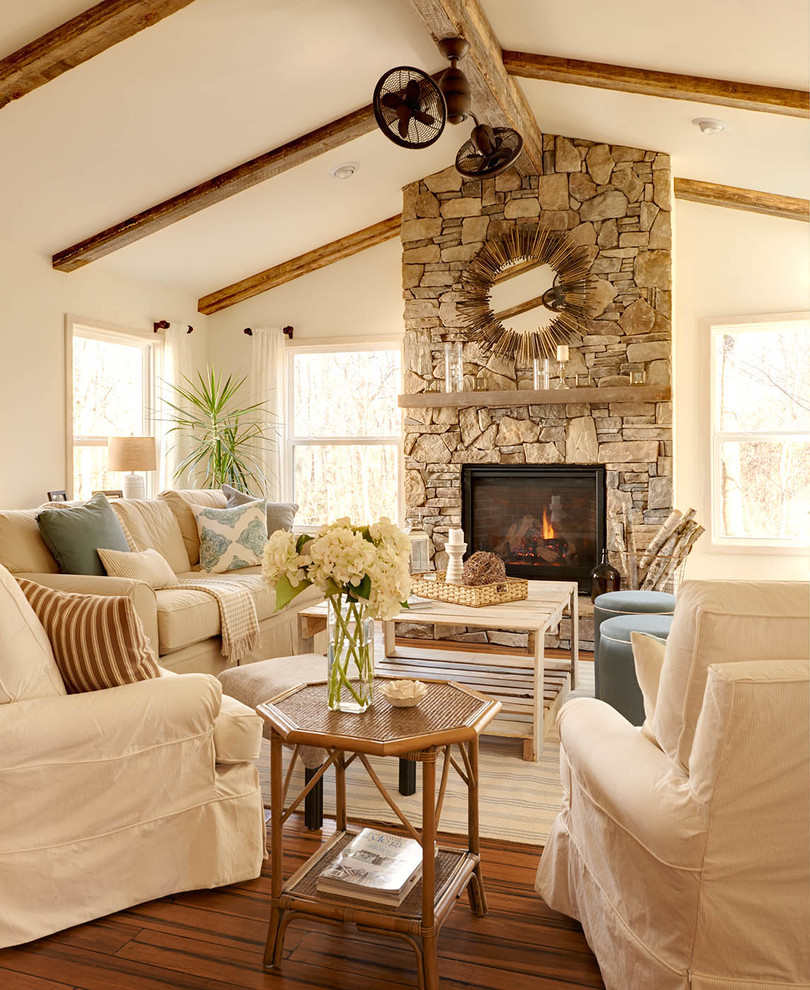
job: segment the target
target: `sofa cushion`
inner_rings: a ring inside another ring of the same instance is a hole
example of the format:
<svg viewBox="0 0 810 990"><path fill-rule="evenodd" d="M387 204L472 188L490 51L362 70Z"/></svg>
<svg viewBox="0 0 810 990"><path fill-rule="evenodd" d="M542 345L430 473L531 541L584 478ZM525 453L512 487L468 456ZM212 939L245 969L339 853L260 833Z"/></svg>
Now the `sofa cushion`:
<svg viewBox="0 0 810 990"><path fill-rule="evenodd" d="M20 586L47 634L58 667L69 693L79 693L116 687L160 676L157 662L131 600L124 596L102 596L60 592L23 579Z"/></svg>
<svg viewBox="0 0 810 990"><path fill-rule="evenodd" d="M266 510L267 532L268 536L280 529L288 531L292 530L296 513L299 507L297 503L278 502L278 503L267 501ZM260 497L240 491L224 483L221 488L227 499L227 507L230 508L260 500Z"/></svg>
<svg viewBox="0 0 810 990"><path fill-rule="evenodd" d="M37 525L37 516L42 508L22 510L0 510L0 563L12 573L59 573L59 566L44 541Z"/></svg>
<svg viewBox="0 0 810 990"><path fill-rule="evenodd" d="M156 591L158 628L161 655L177 651L185 647L220 635L221 629L219 610L216 600L205 592L187 588L179 588ZM259 621L273 616L275 609L275 591L267 586L260 575L260 568L256 567L247 572L228 572L227 581L237 581L250 589L253 595ZM201 574L198 570L178 575L178 580L189 579L200 580Z"/></svg>
<svg viewBox="0 0 810 990"><path fill-rule="evenodd" d="M800 582L688 581L679 588L673 622L668 639L657 698L653 726L655 738L666 753L687 769L698 718L702 707L709 665L722 663L807 657L810 652L810 583Z"/></svg>
<svg viewBox="0 0 810 990"><path fill-rule="evenodd" d="M6 568L0 565L0 704L37 698L66 695L66 690L60 674L46 633L18 584Z"/></svg>
<svg viewBox="0 0 810 990"><path fill-rule="evenodd" d="M170 507L178 522L191 568L199 562L199 548L200 544L197 526L192 510L192 506L203 506L213 508L226 508L226 496L219 490L201 489L203 490L167 490L160 493L159 498L164 500Z"/></svg>
<svg viewBox="0 0 810 990"><path fill-rule="evenodd" d="M218 574L260 564L262 559L262 551L267 540L266 513L266 502L262 500L232 508L217 509L194 506L193 510L200 536L200 566L202 571L213 574Z"/></svg>
<svg viewBox="0 0 810 990"><path fill-rule="evenodd" d="M214 725L215 762L222 764L240 763L258 759L261 752L263 721L252 709L226 694L222 694L221 707Z"/></svg>
<svg viewBox="0 0 810 990"><path fill-rule="evenodd" d="M636 676L643 698L645 720L642 726L642 733L651 741L657 744L652 727L660 679L666 648L666 639L644 632L633 630L630 635Z"/></svg>
<svg viewBox="0 0 810 990"><path fill-rule="evenodd" d="M178 579L166 560L156 549L122 552L99 548L98 553L108 575L147 583L154 590L177 587Z"/></svg>
<svg viewBox="0 0 810 990"><path fill-rule="evenodd" d="M151 549L158 551L168 562L173 571L177 573L189 570L190 565L182 533L174 512L168 503L159 499L140 500L116 499L110 503L132 541L132 549L140 551Z"/></svg>
<svg viewBox="0 0 810 990"><path fill-rule="evenodd" d="M105 571L96 551L100 547L127 552L129 547L120 522L106 497L99 493L83 505L57 509L44 509L37 515L37 524L44 540L63 573L74 574L104 575Z"/></svg>

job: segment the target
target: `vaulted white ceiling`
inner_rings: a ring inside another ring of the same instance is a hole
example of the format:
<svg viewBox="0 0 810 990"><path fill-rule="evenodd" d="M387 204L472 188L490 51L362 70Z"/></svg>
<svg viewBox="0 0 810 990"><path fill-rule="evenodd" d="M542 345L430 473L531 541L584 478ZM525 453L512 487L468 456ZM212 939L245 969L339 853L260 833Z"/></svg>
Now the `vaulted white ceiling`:
<svg viewBox="0 0 810 990"><path fill-rule="evenodd" d="M369 103L375 80L391 65L414 64L435 72L443 62L407 0L199 0L0 110L0 233L48 255L235 165ZM203 294L401 211L401 186L450 163L468 130L451 126L433 148L418 153L397 148L376 131L117 252L94 264ZM675 4L651 4L646 0L615 0L609 5L587 0L484 0L484 7L504 48L798 88L808 88L808 7L804 0L683 0ZM810 128L800 119L523 79L519 81L543 131L669 151L677 175L797 196L810 197ZM29 0L24 4L0 4L0 56L7 54L89 6L88 0ZM705 138L690 122L696 116L721 117L729 126L723 134ZM345 160L360 163L356 176L346 182L331 178L331 168Z"/></svg>

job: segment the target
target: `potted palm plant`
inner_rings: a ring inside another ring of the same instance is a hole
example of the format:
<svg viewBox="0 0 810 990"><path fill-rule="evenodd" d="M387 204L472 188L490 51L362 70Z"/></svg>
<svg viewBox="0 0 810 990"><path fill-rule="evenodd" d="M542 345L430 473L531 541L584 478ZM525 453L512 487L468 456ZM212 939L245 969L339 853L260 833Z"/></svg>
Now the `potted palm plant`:
<svg viewBox="0 0 810 990"><path fill-rule="evenodd" d="M196 381L183 376L183 385L168 385L173 394L172 399L164 398L171 426L168 432L191 448L178 465L174 473L174 480L186 475L204 487L217 487L227 484L244 491L252 489L265 490L268 480L263 467L263 455L274 446L273 426L270 420L271 415L263 402L244 405L243 390L247 378L219 377L212 367L204 373L198 372Z"/></svg>

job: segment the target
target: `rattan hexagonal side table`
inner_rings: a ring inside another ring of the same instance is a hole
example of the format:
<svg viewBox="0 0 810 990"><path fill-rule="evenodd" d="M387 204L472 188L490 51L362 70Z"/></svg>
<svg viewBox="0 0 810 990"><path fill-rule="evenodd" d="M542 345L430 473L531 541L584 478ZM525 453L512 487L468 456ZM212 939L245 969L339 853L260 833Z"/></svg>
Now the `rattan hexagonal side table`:
<svg viewBox="0 0 810 990"><path fill-rule="evenodd" d="M328 710L325 684L303 684L259 706L257 711L271 725L271 915L264 959L265 968L280 968L286 928L297 915L340 922L406 939L417 955L420 990L439 990L436 936L458 897L466 888L473 912L486 914L486 900L480 865L478 800L478 737L502 707L499 702L453 682L427 681L429 692L417 708L394 708L376 691L373 706L361 715ZM409 834L423 846L422 878L398 908L318 893L316 884L320 872L337 857L356 832L347 826L346 769L357 758ZM283 825L330 766L335 768L337 833L285 883L283 877ZM368 759L369 755L406 757L422 763L422 831L411 823L388 792ZM442 806L451 768L468 789L468 848L435 847ZM293 767L299 746L322 746L329 756L318 772L297 795L287 800L292 773L282 771L282 744L294 745ZM437 794L437 761L443 759Z"/></svg>

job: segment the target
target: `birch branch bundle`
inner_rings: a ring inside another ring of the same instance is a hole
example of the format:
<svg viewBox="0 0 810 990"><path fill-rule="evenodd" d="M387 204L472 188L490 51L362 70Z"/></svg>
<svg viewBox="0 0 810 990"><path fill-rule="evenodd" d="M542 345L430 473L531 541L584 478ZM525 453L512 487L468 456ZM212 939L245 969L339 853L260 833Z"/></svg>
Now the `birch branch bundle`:
<svg viewBox="0 0 810 990"><path fill-rule="evenodd" d="M630 521L627 504L622 507L622 522L613 509L609 514L618 552L622 563L623 577L629 588L645 590L662 590L689 554L694 544L706 530L695 520L696 510L692 508L684 513L674 509L650 541L646 550L640 554L637 548L636 535Z"/></svg>

